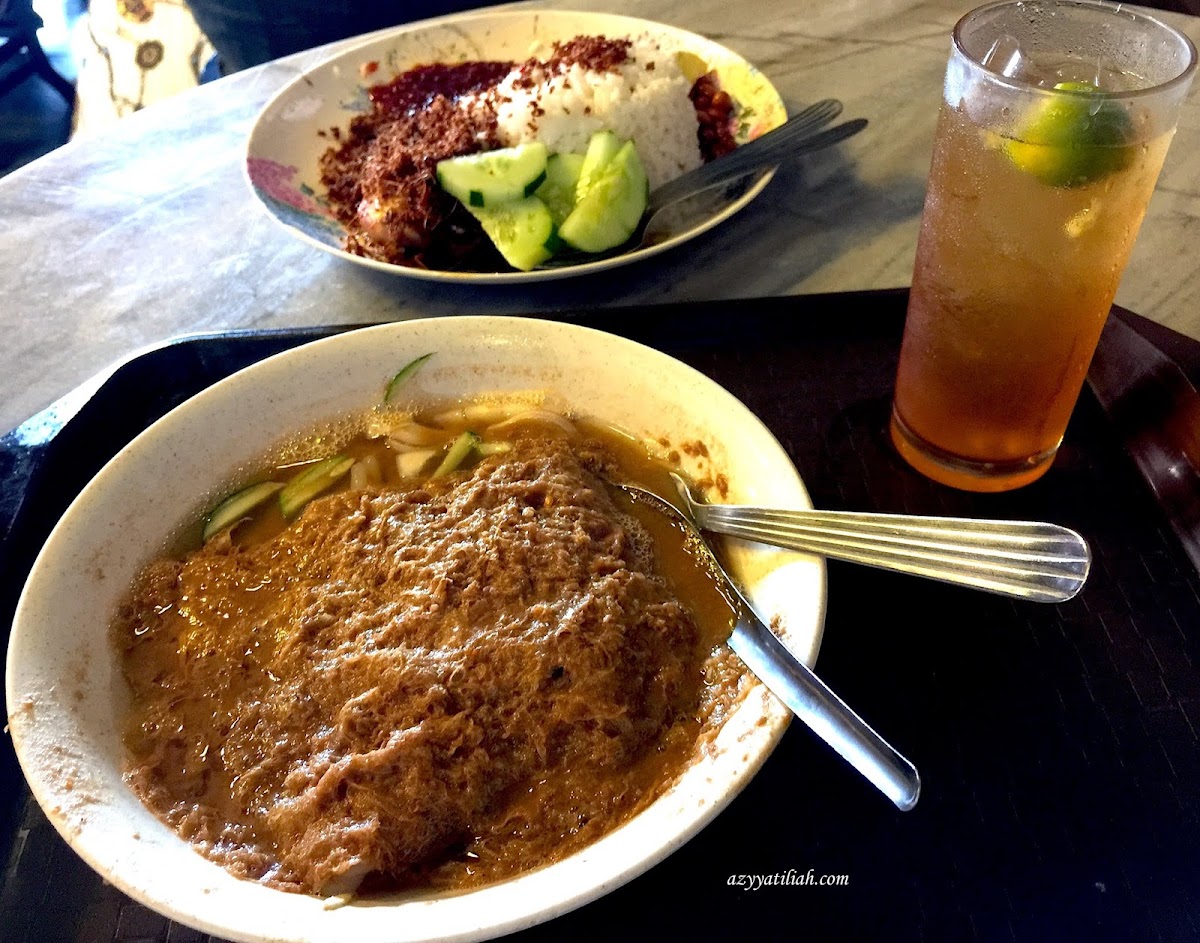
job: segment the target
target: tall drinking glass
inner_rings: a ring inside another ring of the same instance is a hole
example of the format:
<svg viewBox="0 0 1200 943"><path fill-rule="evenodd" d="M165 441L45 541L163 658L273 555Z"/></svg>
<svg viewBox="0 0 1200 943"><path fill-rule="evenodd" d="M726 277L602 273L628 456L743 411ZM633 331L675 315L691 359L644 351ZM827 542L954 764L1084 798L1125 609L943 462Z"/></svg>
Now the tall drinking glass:
<svg viewBox="0 0 1200 943"><path fill-rule="evenodd" d="M890 436L901 455L918 470L941 483L972 491L1003 491L1034 481L1048 469L1060 444L1170 143L1179 110L1196 69L1196 50L1188 37L1138 9L1088 0L1001 0L967 13L955 27L935 141L895 390Z"/></svg>

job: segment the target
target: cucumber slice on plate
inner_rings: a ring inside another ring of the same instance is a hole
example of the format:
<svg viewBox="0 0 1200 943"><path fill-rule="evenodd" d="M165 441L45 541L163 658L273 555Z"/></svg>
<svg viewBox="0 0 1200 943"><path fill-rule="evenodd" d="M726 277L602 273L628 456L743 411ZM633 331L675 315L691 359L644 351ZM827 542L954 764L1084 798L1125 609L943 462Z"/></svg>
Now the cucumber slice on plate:
<svg viewBox="0 0 1200 943"><path fill-rule="evenodd" d="M632 140L623 144L609 162L595 170L590 180L581 175L575 207L559 228L558 236L572 247L586 252L597 253L619 246L630 238L646 210L648 195L648 180Z"/></svg>
<svg viewBox="0 0 1200 943"><path fill-rule="evenodd" d="M545 179L534 194L547 205L556 225L560 225L573 210L576 200L577 184L581 175L585 158L584 154L569 152L563 152L550 155L547 162Z"/></svg>
<svg viewBox="0 0 1200 943"><path fill-rule="evenodd" d="M508 263L518 270L528 271L550 258L558 242L551 210L536 195L489 207L467 207L480 222L484 231Z"/></svg>
<svg viewBox="0 0 1200 943"><path fill-rule="evenodd" d="M605 130L595 132L591 135L581 168L576 195L577 201L583 197L591 188L604 170L620 151L623 143L614 132Z"/></svg>
<svg viewBox="0 0 1200 943"><path fill-rule="evenodd" d="M546 146L539 141L511 147L443 160L437 164L436 173L438 185L470 208L485 207L521 199L533 193L545 177L548 154Z"/></svg>

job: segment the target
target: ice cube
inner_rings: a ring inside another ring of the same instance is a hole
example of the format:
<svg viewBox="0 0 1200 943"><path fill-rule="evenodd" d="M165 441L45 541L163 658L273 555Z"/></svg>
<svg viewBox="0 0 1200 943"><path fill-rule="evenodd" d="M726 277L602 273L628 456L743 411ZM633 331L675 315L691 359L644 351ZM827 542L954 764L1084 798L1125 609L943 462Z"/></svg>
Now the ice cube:
<svg viewBox="0 0 1200 943"><path fill-rule="evenodd" d="M1005 34L996 40L982 59L982 65L990 71L1006 77L1016 77L1022 69L1025 63L1025 58L1020 49L1018 41L1015 37Z"/></svg>
<svg viewBox="0 0 1200 943"><path fill-rule="evenodd" d="M1094 198L1088 205L1069 218L1065 225L1065 231L1069 238L1076 239L1083 235L1095 226L1100 216L1101 202L1098 198Z"/></svg>

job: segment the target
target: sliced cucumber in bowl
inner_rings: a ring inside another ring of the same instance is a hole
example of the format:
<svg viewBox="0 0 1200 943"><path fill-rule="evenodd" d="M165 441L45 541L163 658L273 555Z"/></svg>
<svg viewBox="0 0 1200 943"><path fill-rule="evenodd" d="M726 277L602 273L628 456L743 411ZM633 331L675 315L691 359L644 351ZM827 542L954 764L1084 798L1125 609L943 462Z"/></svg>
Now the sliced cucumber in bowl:
<svg viewBox="0 0 1200 943"><path fill-rule="evenodd" d="M247 486L220 502L206 517L203 525L202 540L207 541L217 534L235 525L246 518L251 512L284 487L283 483L264 481Z"/></svg>
<svg viewBox="0 0 1200 943"><path fill-rule="evenodd" d="M279 500L280 510L285 519L291 519L311 500L334 485L338 480L349 472L354 462L353 458L342 455L334 455L311 464L291 478L279 492Z"/></svg>

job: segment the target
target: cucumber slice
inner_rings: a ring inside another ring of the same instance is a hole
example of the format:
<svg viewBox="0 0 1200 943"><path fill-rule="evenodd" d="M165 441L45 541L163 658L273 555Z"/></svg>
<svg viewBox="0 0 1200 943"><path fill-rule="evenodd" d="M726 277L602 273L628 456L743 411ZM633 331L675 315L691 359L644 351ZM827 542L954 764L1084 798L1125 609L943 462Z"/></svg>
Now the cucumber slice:
<svg viewBox="0 0 1200 943"><path fill-rule="evenodd" d="M482 440L480 436L470 431L465 431L454 441L442 462L432 474L430 478L437 478L456 470L468 457L475 448Z"/></svg>
<svg viewBox="0 0 1200 943"><path fill-rule="evenodd" d="M282 483L266 481L254 484L242 489L220 502L207 516L203 525L202 538L205 541L242 520L246 515L284 487Z"/></svg>
<svg viewBox="0 0 1200 943"><path fill-rule="evenodd" d="M575 206L577 185L581 175L585 158L584 154L568 152L552 154L548 159L546 167L546 178L536 191L534 195L543 201L549 208L555 224L560 225L567 217Z"/></svg>
<svg viewBox="0 0 1200 943"><path fill-rule="evenodd" d="M484 231L508 263L518 270L527 271L550 258L556 245L553 217L548 207L534 195L495 206L468 208L481 224Z"/></svg>
<svg viewBox="0 0 1200 943"><path fill-rule="evenodd" d="M595 132L591 135L580 173L576 191L576 202L584 197L592 187L603 171L617 155L623 143L612 131L603 130Z"/></svg>
<svg viewBox="0 0 1200 943"><path fill-rule="evenodd" d="M524 198L533 193L544 179L548 155L545 145L540 142L533 142L512 147L444 160L438 163L436 170L437 181L442 188L471 208L486 207Z"/></svg>
<svg viewBox="0 0 1200 943"><path fill-rule="evenodd" d="M391 403L401 385L410 377L419 370L421 366L433 356L433 352L429 352L412 360L392 377L385 390L384 399L385 404Z"/></svg>
<svg viewBox="0 0 1200 943"><path fill-rule="evenodd" d="M354 462L353 458L341 455L336 455L317 462L299 473L290 480L279 493L280 508L285 518L291 518L307 503L322 492L326 490L349 471Z"/></svg>
<svg viewBox="0 0 1200 943"><path fill-rule="evenodd" d="M575 208L558 229L559 237L574 248L593 253L606 251L627 241L636 229L647 206L648 184L645 172L633 142L623 144L612 160L597 173L585 191L581 177L578 201Z"/></svg>

